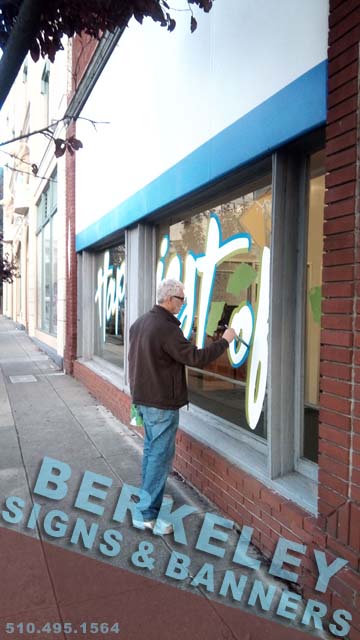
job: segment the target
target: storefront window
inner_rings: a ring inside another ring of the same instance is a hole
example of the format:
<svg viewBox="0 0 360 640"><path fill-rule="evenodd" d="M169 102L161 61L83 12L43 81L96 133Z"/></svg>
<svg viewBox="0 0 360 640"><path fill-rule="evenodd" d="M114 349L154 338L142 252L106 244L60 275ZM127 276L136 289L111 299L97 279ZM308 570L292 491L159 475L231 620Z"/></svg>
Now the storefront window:
<svg viewBox="0 0 360 640"><path fill-rule="evenodd" d="M51 297L52 288L51 271L51 224L46 224L42 233L43 237L43 288L42 286L43 294L43 306L42 329L47 332L50 332Z"/></svg>
<svg viewBox="0 0 360 640"><path fill-rule="evenodd" d="M52 249L51 254L51 273L52 293L51 316L51 325L54 329L55 334L56 333L57 323L57 313L58 291L58 275L57 271L58 261L58 240L59 234L58 225L59 219L58 215L54 215L52 219L52 224L51 233L52 231L51 245Z"/></svg>
<svg viewBox="0 0 360 640"><path fill-rule="evenodd" d="M321 318L321 293L322 271L323 241L323 219L325 186L324 163L324 153L316 153L311 158L311 172L309 202L306 275L306 325L305 348L304 426L303 441L303 457L317 463L318 455L319 390L320 370L320 340Z"/></svg>
<svg viewBox="0 0 360 640"><path fill-rule="evenodd" d="M187 218L173 224L161 224L157 232L158 252L157 280L167 277L174 277L184 282L187 301L178 317L185 335L201 348L220 338L227 326L233 326L242 340L203 370L188 367L188 383L191 402L261 437L266 439L266 424L264 412L267 365L267 343L269 300L269 259L271 240L271 186L267 184L261 188L211 209Z"/></svg>
<svg viewBox="0 0 360 640"><path fill-rule="evenodd" d="M121 244L97 255L96 262L96 274L95 313L95 337L94 354L119 367L124 368L124 330L125 280L125 244Z"/></svg>
<svg viewBox="0 0 360 640"><path fill-rule="evenodd" d="M57 220L58 219L57 208L56 173L54 173L46 188L42 194L37 206L37 258L38 262L37 269L37 320L38 328L53 335L57 334L57 243L58 239Z"/></svg>

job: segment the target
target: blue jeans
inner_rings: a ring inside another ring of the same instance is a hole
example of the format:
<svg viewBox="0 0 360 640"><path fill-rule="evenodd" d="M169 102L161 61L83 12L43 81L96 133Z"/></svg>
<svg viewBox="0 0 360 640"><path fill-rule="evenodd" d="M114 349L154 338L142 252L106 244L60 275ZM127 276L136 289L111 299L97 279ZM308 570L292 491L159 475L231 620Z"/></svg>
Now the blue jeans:
<svg viewBox="0 0 360 640"><path fill-rule="evenodd" d="M176 434L179 423L179 410L160 409L143 405L137 405L138 410L143 419L145 432L144 437L143 459L142 466L142 489L148 492L151 498L151 502L148 508L141 512L145 521L156 519L160 509L168 475L170 473L175 452L175 442Z"/></svg>

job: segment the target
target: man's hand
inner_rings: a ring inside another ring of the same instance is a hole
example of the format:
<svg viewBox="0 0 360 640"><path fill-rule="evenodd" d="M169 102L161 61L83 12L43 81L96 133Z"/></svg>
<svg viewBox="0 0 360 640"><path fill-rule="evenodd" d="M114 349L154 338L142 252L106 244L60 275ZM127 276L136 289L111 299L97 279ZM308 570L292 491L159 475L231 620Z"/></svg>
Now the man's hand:
<svg viewBox="0 0 360 640"><path fill-rule="evenodd" d="M237 335L233 328L227 328L224 332L222 337L226 339L229 344L237 337Z"/></svg>

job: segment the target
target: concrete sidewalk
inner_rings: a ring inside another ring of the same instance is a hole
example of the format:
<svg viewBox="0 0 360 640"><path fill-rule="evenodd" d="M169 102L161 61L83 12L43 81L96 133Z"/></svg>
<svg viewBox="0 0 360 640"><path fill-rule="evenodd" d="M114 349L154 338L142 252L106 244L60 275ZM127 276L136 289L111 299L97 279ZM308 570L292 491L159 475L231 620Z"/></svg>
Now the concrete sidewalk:
<svg viewBox="0 0 360 640"><path fill-rule="evenodd" d="M317 635L300 623L301 611L291 623L256 605L251 607L219 594L226 569L236 569L231 561L240 536L238 531L230 530L227 542L218 543L226 549L223 558L195 550L195 546L206 512L216 512L215 507L174 474L168 481L167 492L174 500L174 508L184 505L193 506L197 511L185 518L187 545L176 543L172 536L160 536L134 529L129 518L119 526L112 518L123 483L140 486L142 441L94 399L79 382L63 373L12 321L0 316L0 480L2 512L7 496L15 496L22 500L23 516L20 522L13 524L0 517L2 584L7 586L0 599L0 638L6 637L6 625L13 620L28 622L30 611L39 638L64 637L100 637L86 628L86 624L105 616L106 609L113 620L121 597L120 625L125 625L126 633L103 631L101 637L135 640L142 638L161 640L190 637L241 639L247 635L235 614L250 615L249 637L256 638L266 633L278 638L296 638L300 630ZM44 456L62 461L71 467L68 493L62 500L56 501L34 494L33 489ZM85 469L112 479L105 501L91 500L105 508L101 517L76 508L74 503ZM267 589L272 585L278 599L287 586L269 576L266 564L253 548L250 554L261 561L261 568L255 571L241 566L241 574L249 576L249 586L257 577ZM191 556L188 578L179 580L165 576L172 552ZM122 531L121 552L113 558L101 552L98 537L107 529ZM68 519L53 536L46 532L46 514L55 509L66 514ZM85 522L91 534L87 543L73 537L74 524L79 517ZM194 585L194 577L205 563L213 565L213 593L209 585L209 570ZM143 556L135 563L137 551L150 549L154 567L142 566ZM65 633L64 622L69 616L83 626ZM38 505L38 524L28 522L35 501ZM44 626L49 618L60 625L59 632ZM10 637L24 638L24 632L19 626ZM156 594L162 604L157 607L153 600ZM173 619L175 609L179 618Z"/></svg>

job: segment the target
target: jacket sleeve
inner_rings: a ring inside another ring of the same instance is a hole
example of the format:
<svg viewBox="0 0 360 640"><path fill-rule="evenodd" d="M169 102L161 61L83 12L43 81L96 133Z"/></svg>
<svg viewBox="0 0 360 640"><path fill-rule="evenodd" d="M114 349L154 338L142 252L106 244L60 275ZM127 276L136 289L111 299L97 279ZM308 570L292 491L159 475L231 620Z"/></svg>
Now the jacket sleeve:
<svg viewBox="0 0 360 640"><path fill-rule="evenodd" d="M217 358L223 353L225 352L229 345L226 339L222 338L204 348L199 349L188 340L185 337L181 329L176 327L176 328L166 339L163 345L164 351L176 361L188 366L191 366L200 368L205 366Z"/></svg>

